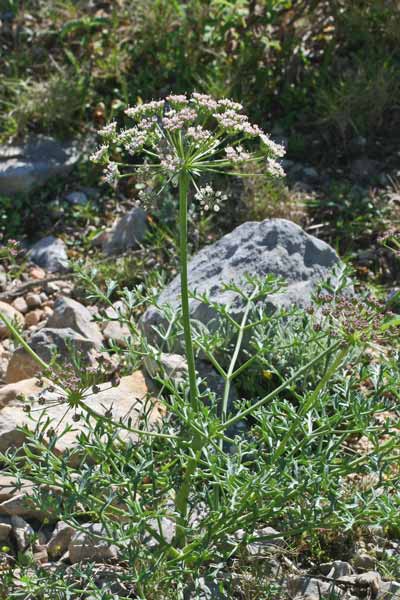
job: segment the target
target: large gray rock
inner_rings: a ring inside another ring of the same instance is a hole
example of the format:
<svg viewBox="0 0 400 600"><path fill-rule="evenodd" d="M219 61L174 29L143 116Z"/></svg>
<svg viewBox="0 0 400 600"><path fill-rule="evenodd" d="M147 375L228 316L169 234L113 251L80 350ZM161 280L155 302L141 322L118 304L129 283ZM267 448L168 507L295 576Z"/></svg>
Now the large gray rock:
<svg viewBox="0 0 400 600"><path fill-rule="evenodd" d="M79 353L84 363L91 364L95 363L94 352L95 354L96 345L93 341L79 334L70 328L62 328L58 329L44 328L34 333L28 344L47 364L52 358L55 352L59 357L59 364L71 362L71 351ZM13 354L7 368L6 379L6 383L12 383L32 377L41 371L40 367L38 364L24 348L18 348Z"/></svg>
<svg viewBox="0 0 400 600"><path fill-rule="evenodd" d="M108 236L106 236L103 245L103 251L108 255L112 255L119 254L131 249L137 248L144 238L147 229L146 212L142 209L137 207L130 211L116 222Z"/></svg>
<svg viewBox="0 0 400 600"><path fill-rule="evenodd" d="M51 177L66 175L79 158L79 152L75 144L59 142L52 138L39 135L30 138L25 144L17 145L0 145L0 194L9 195L28 192L34 187L42 184Z"/></svg>
<svg viewBox="0 0 400 600"><path fill-rule="evenodd" d="M28 253L28 258L34 263L50 272L63 272L69 270L69 262L64 242L60 239L56 238L53 236L47 236L34 244Z"/></svg>
<svg viewBox="0 0 400 600"><path fill-rule="evenodd" d="M54 304L54 313L48 318L47 327L56 329L59 328L70 328L79 334L93 342L96 347L100 347L103 341L103 337L97 324L93 321L93 317L90 311L82 304L68 297L59 297Z"/></svg>
<svg viewBox="0 0 400 600"><path fill-rule="evenodd" d="M193 257L189 264L189 287L191 291L208 294L212 302L230 306L231 315L238 319L243 309L243 299L235 292L222 289L225 283L233 282L245 287L244 278L246 274L262 277L272 274L282 277L287 283L287 289L281 293L270 295L265 302L266 309L272 310L278 307L290 307L294 305L304 307L310 304L312 294L317 284L332 274L332 269L341 265L339 258L333 249L326 243L304 232L298 225L283 219L273 219L260 222L246 222L213 244L204 248ZM153 328L166 324L156 307L150 307L141 319L141 326L148 339L153 342L157 340ZM169 305L175 310L180 304L180 278L178 275L165 289L161 294L158 301L160 305ZM209 324L217 315L212 308L197 300L191 299L190 304L191 317L205 324Z"/></svg>

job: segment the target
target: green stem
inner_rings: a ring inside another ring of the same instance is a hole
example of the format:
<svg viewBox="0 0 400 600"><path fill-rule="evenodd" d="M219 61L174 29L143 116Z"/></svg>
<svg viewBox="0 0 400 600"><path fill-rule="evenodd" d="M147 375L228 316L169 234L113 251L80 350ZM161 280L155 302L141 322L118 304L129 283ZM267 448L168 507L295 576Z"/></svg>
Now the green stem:
<svg viewBox="0 0 400 600"><path fill-rule="evenodd" d="M198 392L196 378L195 364L191 329L189 308L187 240L187 214L188 208L189 174L183 170L179 176L179 213L180 235L180 264L181 286L181 300L183 324L184 329L185 351L188 367L190 402L191 408L196 412L198 408ZM177 524L176 543L178 547L184 547L186 540L186 528L188 503L191 480L197 466L202 447L204 443L196 432L192 430L189 434L194 455L188 459L182 483L176 494L175 504L179 517Z"/></svg>
<svg viewBox="0 0 400 600"><path fill-rule="evenodd" d="M185 351L188 367L188 371L190 391L190 403L192 408L196 410L198 407L198 392L196 378L195 364L190 321L189 305L187 255L187 216L188 204L189 176L187 172L183 171L179 177L179 210L180 232L180 264L181 286L181 300L185 345Z"/></svg>
<svg viewBox="0 0 400 600"><path fill-rule="evenodd" d="M48 371L50 370L50 366L37 355L36 353L29 345L14 326L7 318L4 314L0 312L0 318L4 323L12 335L16 340L25 350L37 363L43 370Z"/></svg>
<svg viewBox="0 0 400 600"><path fill-rule="evenodd" d="M329 354L336 351L341 346L341 342L336 342L333 346L327 349L313 359L308 363L302 367L273 391L257 402L230 419L220 426L220 430L226 429L242 419L260 408L266 403L270 401L282 391L286 389L313 366L323 358ZM348 350L347 346L340 354L340 361L342 361ZM324 377L324 385L326 381ZM321 389L319 385L317 389ZM335 369L337 366L335 362Z"/></svg>

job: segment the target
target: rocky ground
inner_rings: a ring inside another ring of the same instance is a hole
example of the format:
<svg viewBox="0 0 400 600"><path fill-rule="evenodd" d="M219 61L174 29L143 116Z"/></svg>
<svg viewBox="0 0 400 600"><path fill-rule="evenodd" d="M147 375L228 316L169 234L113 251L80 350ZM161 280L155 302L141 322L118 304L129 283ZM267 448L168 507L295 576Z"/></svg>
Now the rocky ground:
<svg viewBox="0 0 400 600"><path fill-rule="evenodd" d="M28 248L22 272L14 278L15 269L0 267L0 310L23 334L40 358L48 362L56 350L60 363L67 369L71 346L83 356L86 369L98 369L101 355L108 361L101 384L93 385L85 400L99 414L105 415L112 409L114 418L126 419L134 413L139 420L141 412L151 404L151 425L163 418L163 412L157 403L151 365L122 377L118 373L118 360L109 349L114 346L124 348L131 332L127 324L118 319L124 306L120 301L109 308L105 319L100 317L98 305L81 298L71 266L71 248L67 248L62 238L50 235L40 239ZM220 289L222 281L232 277L239 279L249 267L258 274L276 273L288 280L288 291L273 299L276 306L307 305L316 284L331 273L334 266L342 266L335 251L327 244L308 234L291 222L277 219L258 223L245 223L217 242L200 251L190 263L190 278L200 291L211 290L213 301L225 303L238 300ZM246 550L249 561L259 561L269 580L282 589L273 597L312 600L323 598L373 598L384 600L400 598L400 584L378 570L382 557L400 557L400 540L387 537L383 529L366 525L365 530L343 550L339 547L332 550L332 560L317 565L306 562L273 530L274 542L248 544ZM49 571L60 568L68 575L73 565L90 560L97 564L99 586L117 586L120 597L130 597L131 591L110 582L120 567L116 548L95 536L103 534L100 523L87 522L80 531L59 520L56 515L40 510L32 500L33 490L29 481L18 481L0 472L0 516L1 570L25 553ZM73 412L63 417L63 404L53 402L60 396L27 351L18 346L5 326L0 325L0 451L19 446L25 441L20 428L28 424L32 428L41 414L34 409L46 407L55 425L73 424L73 430L60 440L57 452L62 453L73 445L84 424L76 422ZM70 167L74 160L69 147L61 157L60 149L46 146L45 159L35 147L31 160L18 148L10 149L6 161L0 162L0 190L10 190L21 184L21 168L26 186L36 177L45 179ZM112 257L136 248L143 241L148 222L144 210L133 208L117 219L111 228L97 236L94 242L105 256ZM287 167L305 186L317 183L321 177L315 169L288 161ZM385 176L376 163L360 158L352 168L358 180L374 174ZM177 346L175 355L164 355L164 363L175 377L184 377L187 369ZM175 279L163 292L162 301L176 302L179 279ZM150 337L151 325L160 324L156 310L150 310L141 321ZM192 315L206 323L210 318L195 301L192 305ZM77 191L70 195L70 202L77 205L86 203L84 192ZM204 364L209 381L219 378ZM28 411L22 397L28 398L32 410ZM58 155L53 161L48 159L50 150ZM271 535L271 528L266 524L264 535ZM212 591L203 598L220 597ZM15 572L15 585L18 586L18 568ZM57 488L47 492L57 495ZM164 522L167 531L172 523Z"/></svg>

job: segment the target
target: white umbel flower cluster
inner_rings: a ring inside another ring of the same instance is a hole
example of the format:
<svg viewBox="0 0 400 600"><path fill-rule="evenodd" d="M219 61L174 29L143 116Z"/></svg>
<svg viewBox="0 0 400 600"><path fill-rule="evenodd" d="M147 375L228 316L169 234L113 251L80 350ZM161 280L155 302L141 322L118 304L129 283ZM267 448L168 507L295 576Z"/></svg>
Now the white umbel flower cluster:
<svg viewBox="0 0 400 600"><path fill-rule="evenodd" d="M251 173L280 177L284 174L279 160L284 155L285 149L275 142L257 125L250 122L240 103L227 98L217 100L206 94L194 93L190 95L182 94L170 94L163 100L155 100L125 109L125 115L133 120L131 125L119 131L115 120L100 130L103 142L98 150L90 157L96 162L108 164L104 178L114 186L121 176L125 176L135 169L141 169L144 158L148 171L166 178L167 183L176 184L181 174L185 173L198 191L195 196L203 210L217 210L224 198L207 185L199 189L196 182L201 176L219 173L233 174L244 171L246 163L251 163ZM128 157L118 163L115 157L120 157L125 153Z"/></svg>

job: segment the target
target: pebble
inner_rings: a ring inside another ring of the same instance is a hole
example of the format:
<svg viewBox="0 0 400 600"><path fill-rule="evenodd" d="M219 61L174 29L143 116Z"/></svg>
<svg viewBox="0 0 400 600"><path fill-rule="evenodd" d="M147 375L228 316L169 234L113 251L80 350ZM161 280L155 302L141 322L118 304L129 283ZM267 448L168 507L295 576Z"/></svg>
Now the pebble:
<svg viewBox="0 0 400 600"><path fill-rule="evenodd" d="M101 538L106 533L103 527L100 523L86 524L83 531L76 532L72 537L68 547L69 553L69 559L72 564L83 561L102 561L112 559L116 559L118 555L118 551L116 546Z"/></svg>
<svg viewBox="0 0 400 600"><path fill-rule="evenodd" d="M48 561L48 555L46 546L42 545L37 545L36 547L35 545L35 550L32 557L34 562L38 564L47 563Z"/></svg>
<svg viewBox="0 0 400 600"><path fill-rule="evenodd" d="M25 297L26 302L29 308L35 308L41 305L42 302L39 293L29 292Z"/></svg>
<svg viewBox="0 0 400 600"><path fill-rule="evenodd" d="M36 309L29 312L25 315L25 323L26 327L30 327L38 325L41 320L43 316L43 311L39 309Z"/></svg>
<svg viewBox="0 0 400 600"><path fill-rule="evenodd" d="M45 292L41 292L40 294L40 298L41 304L45 303L48 299L48 297L46 293Z"/></svg>
<svg viewBox="0 0 400 600"><path fill-rule="evenodd" d="M45 278L46 277L46 273L42 268L37 266L30 267L29 274L32 279L35 279L40 280Z"/></svg>
<svg viewBox="0 0 400 600"><path fill-rule="evenodd" d="M0 542L4 542L8 539L10 535L12 530L12 526L11 525L10 520L0 516Z"/></svg>
<svg viewBox="0 0 400 600"><path fill-rule="evenodd" d="M347 562L339 560L331 562L331 568L327 576L333 579L343 578L342 577L351 575L355 572L351 565Z"/></svg>
<svg viewBox="0 0 400 600"><path fill-rule="evenodd" d="M57 282L53 281L49 281L51 282L46 283L46 289L47 293L51 294L58 293L60 290L60 288Z"/></svg>
<svg viewBox="0 0 400 600"><path fill-rule="evenodd" d="M72 537L76 532L74 528L63 521L59 521L56 526L47 545L47 550L49 555L53 558L57 558L63 555L67 550Z"/></svg>
<svg viewBox="0 0 400 600"><path fill-rule="evenodd" d="M23 314L25 314L28 310L28 306L26 302L24 297L21 296L13 300L11 304L16 310Z"/></svg>
<svg viewBox="0 0 400 600"><path fill-rule="evenodd" d="M47 305L43 307L43 311L44 315L48 317L52 315L54 312L51 306Z"/></svg>
<svg viewBox="0 0 400 600"><path fill-rule="evenodd" d="M376 559L372 556L366 553L362 552L356 552L353 557L353 563L356 568L368 571L370 571L374 569L376 565Z"/></svg>
<svg viewBox="0 0 400 600"><path fill-rule="evenodd" d="M11 522L17 546L20 551L24 551L33 542L35 535L35 533L32 527L22 517L18 516L11 516Z"/></svg>
<svg viewBox="0 0 400 600"><path fill-rule="evenodd" d="M65 198L70 204L75 205L79 205L83 206L84 205L88 202L88 198L86 194L84 192L78 191L68 193Z"/></svg>

